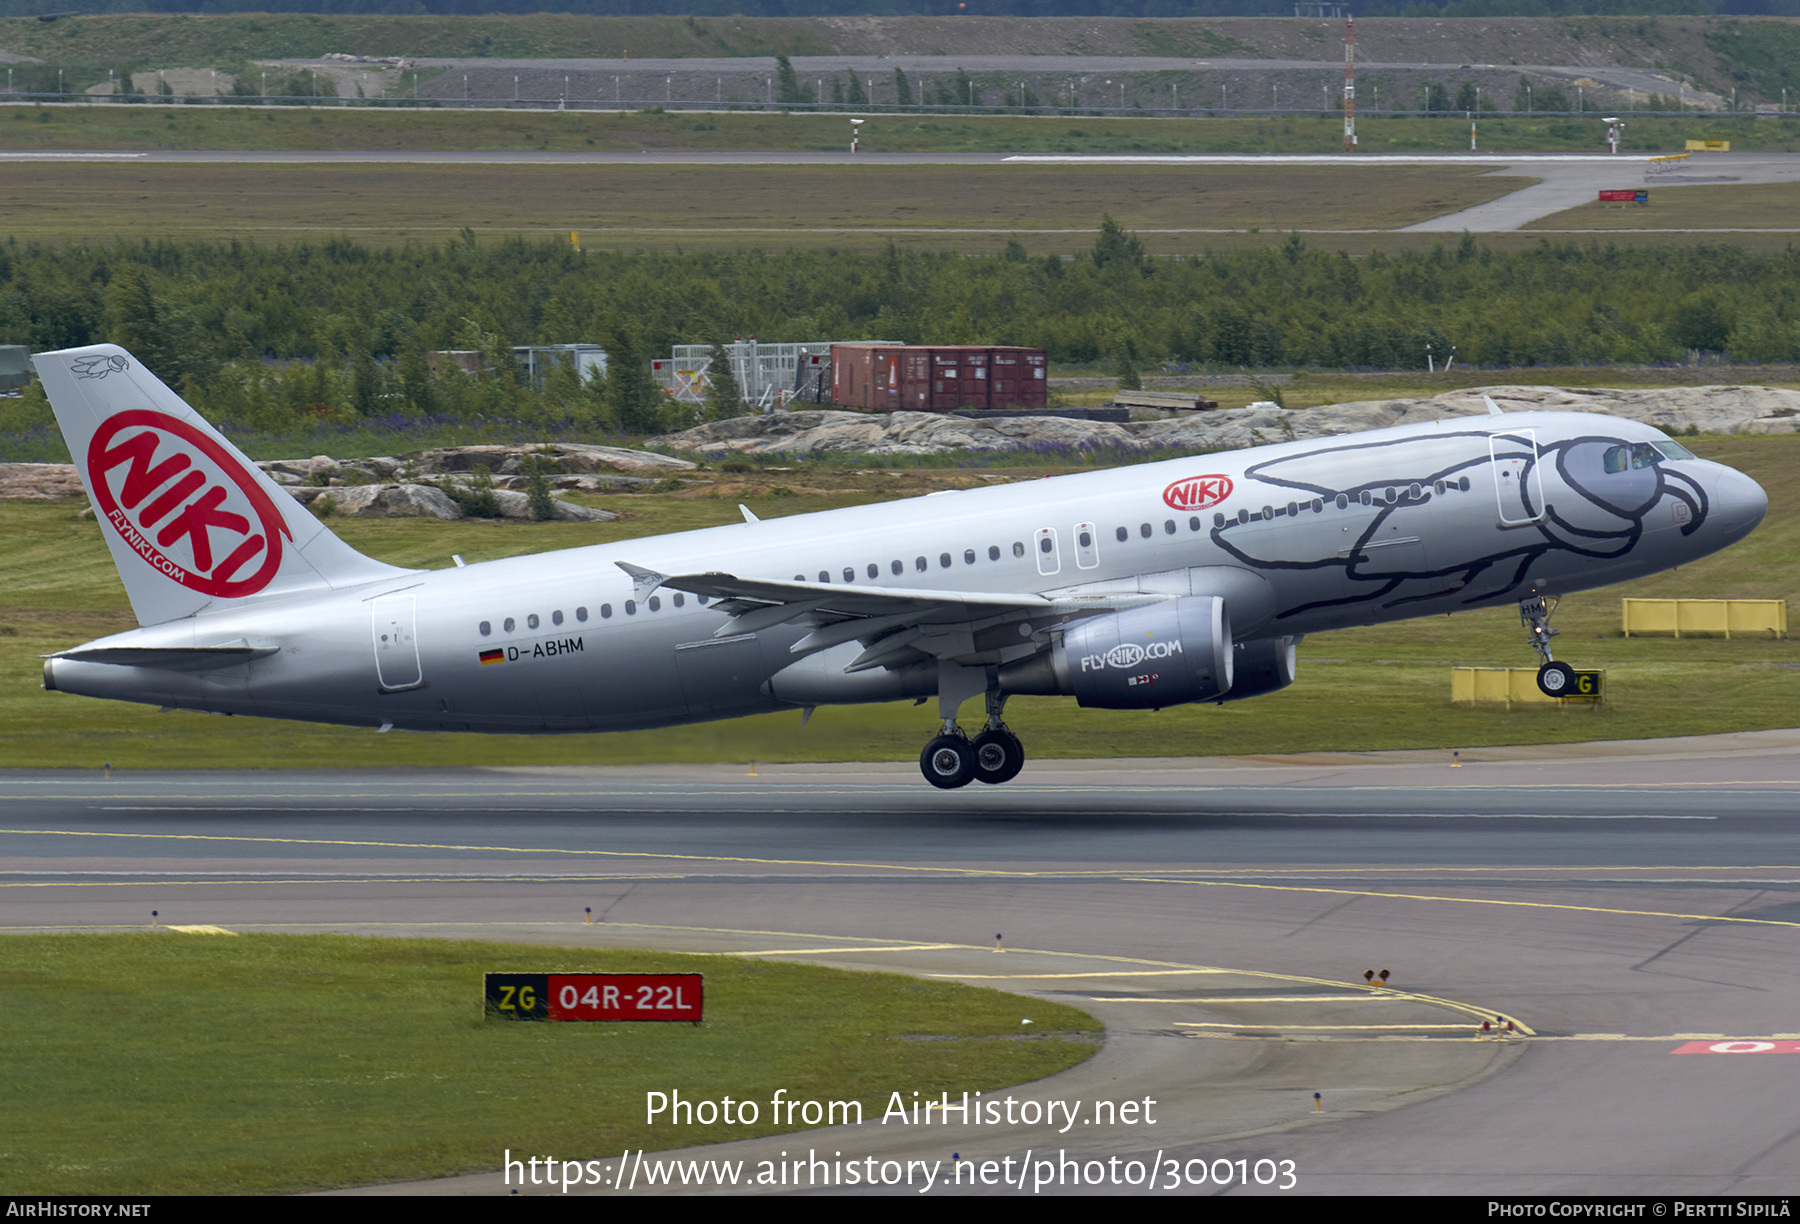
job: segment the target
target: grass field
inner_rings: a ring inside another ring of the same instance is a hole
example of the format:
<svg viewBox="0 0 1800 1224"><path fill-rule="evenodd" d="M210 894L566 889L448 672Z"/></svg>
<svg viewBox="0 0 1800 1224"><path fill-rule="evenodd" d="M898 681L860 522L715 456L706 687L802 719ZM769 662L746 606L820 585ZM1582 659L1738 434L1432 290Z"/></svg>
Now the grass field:
<svg viewBox="0 0 1800 1224"><path fill-rule="evenodd" d="M1269 228L1358 229L1401 225L1496 198L1530 180L1482 177L1487 167L1217 168L1202 175L1176 167L906 166L529 166L378 164L318 165L32 164L9 166L0 184L0 204L11 237L54 242L105 235L117 238L255 239L277 243L344 233L364 242L438 241L466 227L485 234L579 232L585 247L792 245L880 248L889 240L936 249L998 248L1015 232L1039 252L1087 249L1105 212L1139 234L1153 252L1188 251L1213 240L1196 230Z"/></svg>
<svg viewBox="0 0 1800 1224"><path fill-rule="evenodd" d="M1769 183L1765 184L1714 184L1664 187L1651 185L1649 205L1604 205L1596 201L1526 224L1526 230L1586 230L1601 231L1649 228L1718 231L1736 229L1800 229L1800 183Z"/></svg>
<svg viewBox="0 0 1800 1224"><path fill-rule="evenodd" d="M1769 517L1750 539L1703 562L1626 585L1569 597L1557 616L1559 659L1608 670L1609 700L1599 711L1455 706L1448 697L1451 665L1535 665L1514 611L1505 608L1315 635L1300 647L1300 678L1290 689L1251 701L1150 712L1080 711L1069 698L1015 698L1006 714L1034 757L1138 757L1488 745L1647 737L1793 726L1800 644L1792 641L1621 638L1620 596L1800 598L1800 435L1694 439L1692 449L1753 475L1771 494ZM546 737L387 733L182 713L43 692L38 656L133 625L98 526L66 505L0 504L0 534L11 544L0 563L0 767L74 768L433 766L912 759L934 722L909 704L822 708L802 730L797 712L650 732ZM395 564L440 568L457 552L472 561L731 522L741 500L765 518L916 494L980 477L956 468L896 475L829 466L721 476L713 489L598 499L627 517L607 525L442 523L413 520L336 520L333 525L350 544ZM1027 480L1042 474L1026 467L993 473Z"/></svg>
<svg viewBox="0 0 1800 1224"><path fill-rule="evenodd" d="M861 147L871 153L1338 153L1342 144L1342 119L1325 114L1269 117L1139 117L1078 112L1041 116L856 112L834 113L716 112L700 110L557 111L549 110L245 106L186 104L0 105L0 148L21 150L456 151L848 151L850 113L868 116ZM1735 149L1767 151L1800 149L1800 122L1759 122L1748 116L1639 117L1630 124L1626 152L1679 152L1687 139L1728 139ZM1479 129L1482 152L1603 151L1603 128L1594 119L1572 116L1482 117ZM1467 152L1470 126L1464 116L1398 117L1364 114L1357 119L1363 153Z"/></svg>
<svg viewBox="0 0 1800 1224"><path fill-rule="evenodd" d="M7 1003L0 1030L7 1054L0 1072L0 1194L273 1194L499 1170L503 1151L581 1160L782 1132L765 1106L751 1127L646 1125L645 1093L679 1088L684 1098L768 1101L777 1087L799 1100L860 1101L872 1125L894 1092L982 1091L1038 1079L1083 1061L1098 1049L1099 1022L1073 1007L953 984L732 957L335 936L213 935L160 933L5 937ZM483 972L704 973L706 1020L700 1024L507 1023L482 1018ZM1021 1016L1031 1018L1033 1040L1019 1040Z"/></svg>

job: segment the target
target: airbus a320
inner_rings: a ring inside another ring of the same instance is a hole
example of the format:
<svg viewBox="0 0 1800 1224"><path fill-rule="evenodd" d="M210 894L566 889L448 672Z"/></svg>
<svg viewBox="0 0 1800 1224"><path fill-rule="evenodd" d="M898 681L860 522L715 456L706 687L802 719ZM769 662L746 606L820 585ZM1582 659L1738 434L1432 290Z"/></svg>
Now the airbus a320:
<svg viewBox="0 0 1800 1224"><path fill-rule="evenodd" d="M942 789L1012 780L1026 755L1002 716L1010 695L1072 695L1084 708L1146 709L1256 697L1294 682L1297 645L1305 633L1518 602L1547 693L1565 694L1575 672L1552 655L1549 617L1558 597L1687 564L1745 537L1766 513L1764 490L1737 471L1699 458L1654 428L1613 417L1556 413L1491 413L882 504L728 526L430 571L395 568L352 550L123 349L106 345L42 354L34 359L141 627L46 658L45 689L191 710L412 730L543 733L646 728L831 704L937 698L937 728L920 756L924 778ZM985 709L973 736L958 725L959 710L976 697Z"/></svg>

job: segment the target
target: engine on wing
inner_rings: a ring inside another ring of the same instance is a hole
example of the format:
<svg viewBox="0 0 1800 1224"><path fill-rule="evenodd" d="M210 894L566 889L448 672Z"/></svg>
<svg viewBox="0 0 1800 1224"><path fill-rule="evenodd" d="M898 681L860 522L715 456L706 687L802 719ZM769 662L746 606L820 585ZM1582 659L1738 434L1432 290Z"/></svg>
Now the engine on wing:
<svg viewBox="0 0 1800 1224"><path fill-rule="evenodd" d="M1297 669L1296 647L1300 639L1298 635L1238 643L1234 650L1233 679L1230 691L1220 700L1237 700L1266 694L1286 687L1294 682Z"/></svg>
<svg viewBox="0 0 1800 1224"><path fill-rule="evenodd" d="M1151 709L1191 702L1220 699L1233 688L1234 652L1225 601L1217 597L1189 597L1079 621L1069 627L1051 650L1000 668L1000 687L1007 693L1074 696L1084 708Z"/></svg>

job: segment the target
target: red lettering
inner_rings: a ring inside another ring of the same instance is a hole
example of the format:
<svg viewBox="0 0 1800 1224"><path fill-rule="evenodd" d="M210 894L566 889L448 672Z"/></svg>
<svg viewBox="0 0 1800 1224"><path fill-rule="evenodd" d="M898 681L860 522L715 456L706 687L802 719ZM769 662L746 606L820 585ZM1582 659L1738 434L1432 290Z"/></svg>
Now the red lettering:
<svg viewBox="0 0 1800 1224"><path fill-rule="evenodd" d="M226 499L227 491L221 486L214 486L183 509L157 536L157 543L165 549L182 536L189 536L196 570L209 573L213 568L213 558L208 530L215 527L243 535L249 531L249 519L229 511L220 511L216 508Z"/></svg>
<svg viewBox="0 0 1800 1224"><path fill-rule="evenodd" d="M122 487L122 502L128 508L134 508L148 495L178 473L191 465L191 458L179 452L159 464L150 466L160 439L153 431L146 431L99 453L94 465L94 476L99 478L121 463L129 463Z"/></svg>

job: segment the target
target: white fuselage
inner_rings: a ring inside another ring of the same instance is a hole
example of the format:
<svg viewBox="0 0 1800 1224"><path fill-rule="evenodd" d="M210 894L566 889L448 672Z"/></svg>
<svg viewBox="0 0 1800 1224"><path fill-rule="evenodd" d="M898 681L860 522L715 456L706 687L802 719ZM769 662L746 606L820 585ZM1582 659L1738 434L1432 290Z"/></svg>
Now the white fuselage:
<svg viewBox="0 0 1800 1224"><path fill-rule="evenodd" d="M349 589L254 599L88 644L92 647L204 647L243 640L265 651L238 665L183 670L52 659L54 689L194 709L339 723L451 730L530 732L643 728L792 707L771 678L794 662L795 624L715 640L728 618L713 601L665 588L639 602L621 561L672 574L722 573L784 582L997 593L1134 590L1175 595L1206 594L1219 576L1253 581L1267 596L1231 609L1234 635L1240 642L1401 619L1601 586L1679 565L1727 545L1753 528L1767 503L1757 486L1729 468L1684 456L1615 469L1620 448L1668 441L1655 429L1612 418L1563 413L1471 417L757 522L391 577ZM840 700L883 699L899 693L845 684Z"/></svg>

